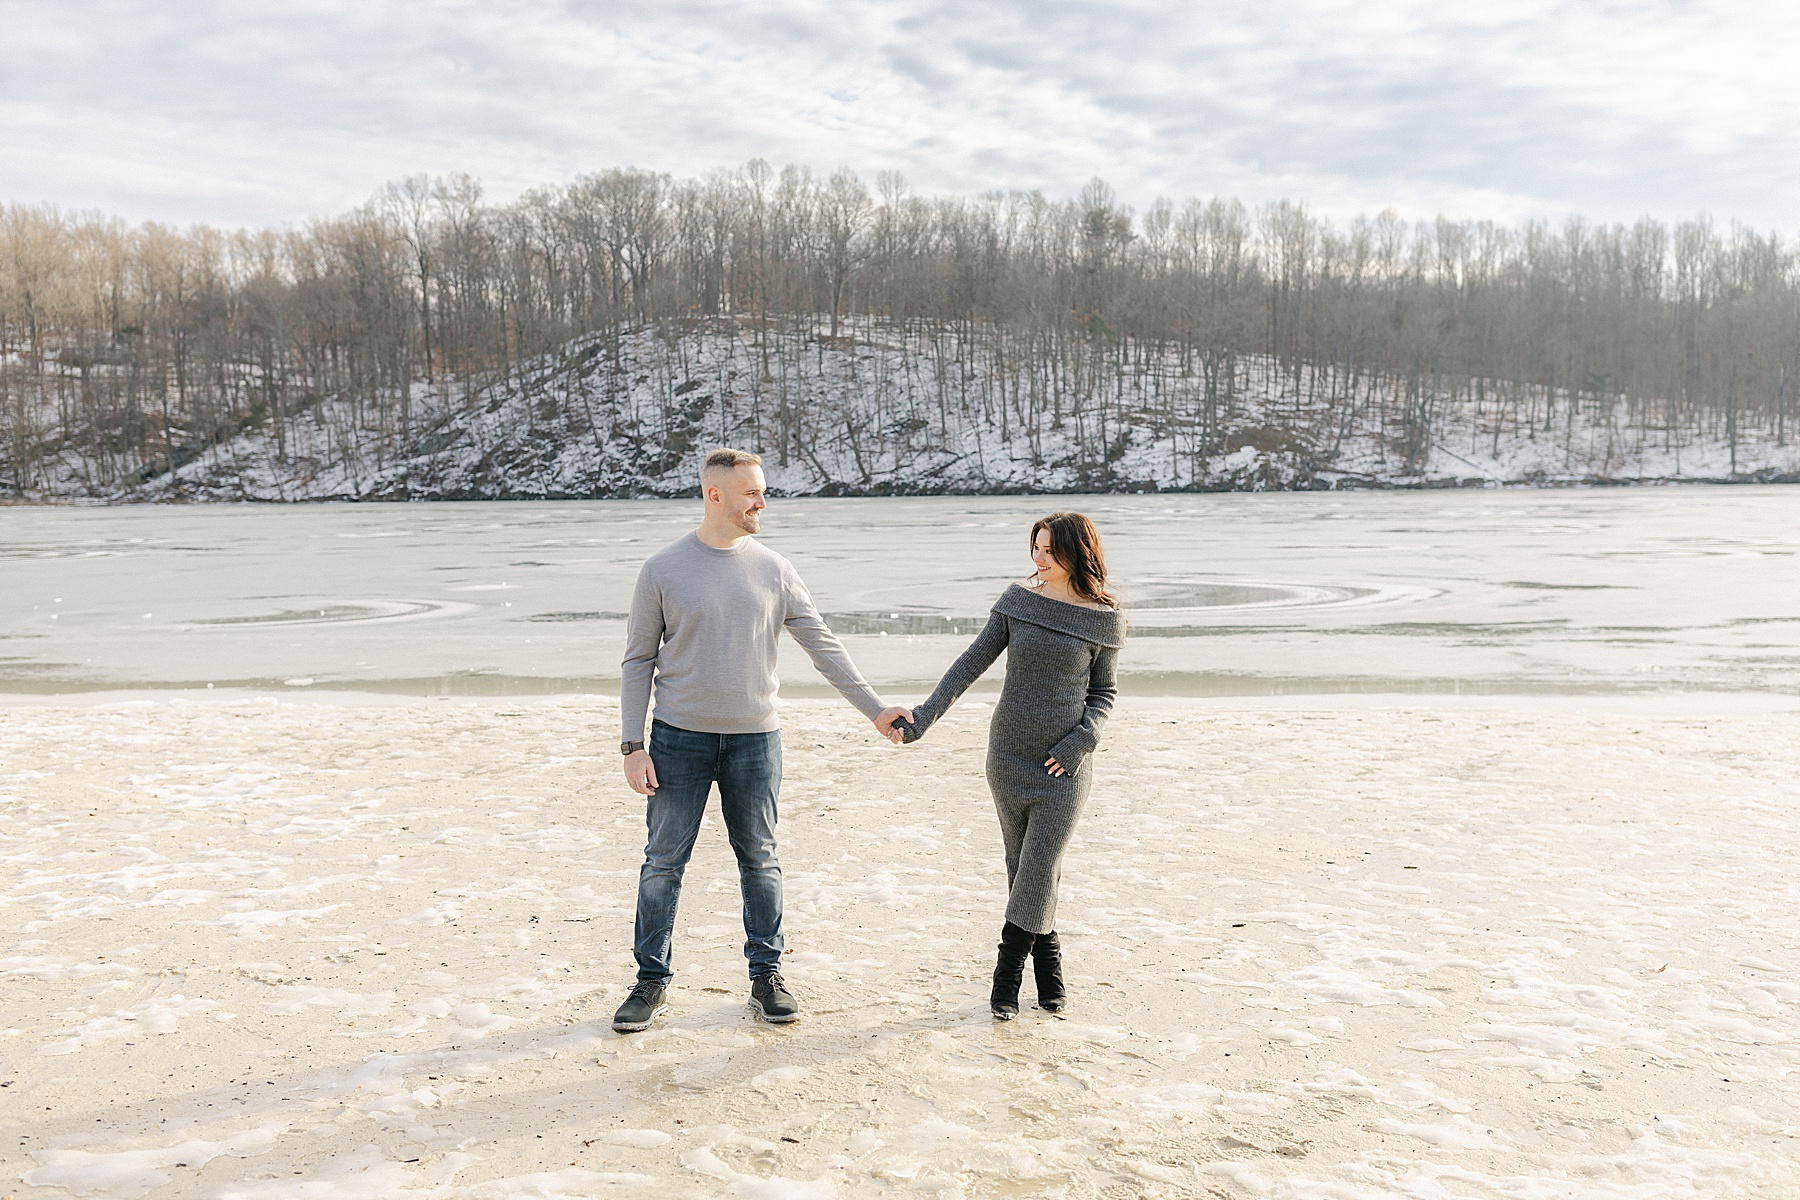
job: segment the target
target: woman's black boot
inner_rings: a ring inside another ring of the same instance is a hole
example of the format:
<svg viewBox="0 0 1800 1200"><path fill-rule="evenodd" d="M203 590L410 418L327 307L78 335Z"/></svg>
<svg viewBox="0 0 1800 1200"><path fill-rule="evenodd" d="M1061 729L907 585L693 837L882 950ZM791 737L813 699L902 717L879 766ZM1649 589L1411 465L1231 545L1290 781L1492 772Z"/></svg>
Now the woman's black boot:
<svg viewBox="0 0 1800 1200"><path fill-rule="evenodd" d="M1066 993L1062 973L1062 960L1059 938L1055 931L1035 935L1032 956L1039 1006L1049 1012L1061 1012L1066 1006Z"/></svg>
<svg viewBox="0 0 1800 1200"><path fill-rule="evenodd" d="M993 979L990 1003L992 1013L998 1020L1013 1020L1019 1014L1019 995L1026 959L1033 946L1036 934L1007 921L1003 927Z"/></svg>

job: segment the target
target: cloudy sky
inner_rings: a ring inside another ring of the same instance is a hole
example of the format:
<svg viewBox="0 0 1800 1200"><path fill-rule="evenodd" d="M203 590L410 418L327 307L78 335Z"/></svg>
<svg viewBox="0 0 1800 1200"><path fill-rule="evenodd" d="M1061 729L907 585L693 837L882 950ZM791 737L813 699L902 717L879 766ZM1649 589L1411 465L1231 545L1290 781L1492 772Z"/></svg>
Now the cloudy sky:
<svg viewBox="0 0 1800 1200"><path fill-rule="evenodd" d="M1788 0L766 0L353 0L187 0L153 3L0 0L0 202L42 202L164 221L278 226L355 207L386 181L414 173L472 172L496 199L619 164L693 175L760 158L816 168L899 169L917 192L1033 188L1064 197L1098 174L1139 207L1158 196L1233 194L1251 202L1287 197L1339 216L1382 209L1511 219L1579 213L1604 221L1710 213L1788 232L1800 227L1800 5Z"/></svg>

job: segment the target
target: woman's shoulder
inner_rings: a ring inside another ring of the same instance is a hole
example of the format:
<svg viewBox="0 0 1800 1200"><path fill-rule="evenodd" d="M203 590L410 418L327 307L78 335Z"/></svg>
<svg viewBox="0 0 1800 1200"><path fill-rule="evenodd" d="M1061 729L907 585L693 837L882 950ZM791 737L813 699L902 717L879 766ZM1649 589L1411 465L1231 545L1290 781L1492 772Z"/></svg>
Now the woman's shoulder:
<svg viewBox="0 0 1800 1200"><path fill-rule="evenodd" d="M1008 597L1017 594L1035 594L1032 588L1023 580L1012 580L1004 587L995 600L995 607L1006 601Z"/></svg>

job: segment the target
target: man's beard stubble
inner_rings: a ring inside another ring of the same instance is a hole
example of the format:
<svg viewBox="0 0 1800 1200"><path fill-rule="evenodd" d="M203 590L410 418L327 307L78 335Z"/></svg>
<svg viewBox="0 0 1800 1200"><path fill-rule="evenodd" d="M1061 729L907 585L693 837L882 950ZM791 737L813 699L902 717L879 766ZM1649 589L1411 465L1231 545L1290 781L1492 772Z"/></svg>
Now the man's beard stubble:
<svg viewBox="0 0 1800 1200"><path fill-rule="evenodd" d="M756 534L760 532L760 513L753 511L747 511L740 516L736 523L738 528L749 534Z"/></svg>

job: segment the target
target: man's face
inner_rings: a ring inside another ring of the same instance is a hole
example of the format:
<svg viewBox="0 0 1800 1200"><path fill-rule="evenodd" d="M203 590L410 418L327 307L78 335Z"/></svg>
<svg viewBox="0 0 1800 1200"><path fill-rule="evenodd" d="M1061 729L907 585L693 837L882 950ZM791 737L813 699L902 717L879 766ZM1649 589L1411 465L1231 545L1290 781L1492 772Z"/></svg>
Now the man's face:
<svg viewBox="0 0 1800 1200"><path fill-rule="evenodd" d="M722 514L729 524L747 534L760 533L760 514L766 506L766 483L761 466L750 465L735 468L722 474L709 490L717 495Z"/></svg>

